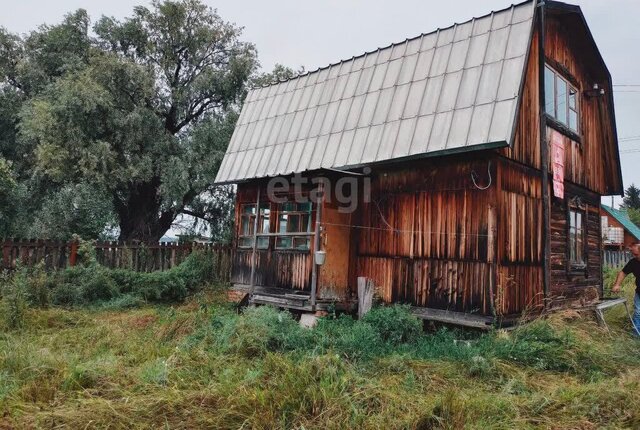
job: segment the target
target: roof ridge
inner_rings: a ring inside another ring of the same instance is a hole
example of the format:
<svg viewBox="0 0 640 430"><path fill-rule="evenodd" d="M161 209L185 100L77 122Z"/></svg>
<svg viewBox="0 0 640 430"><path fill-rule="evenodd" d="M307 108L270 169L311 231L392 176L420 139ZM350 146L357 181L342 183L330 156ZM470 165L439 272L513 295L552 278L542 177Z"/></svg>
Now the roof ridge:
<svg viewBox="0 0 640 430"><path fill-rule="evenodd" d="M533 2L535 0L524 0L518 3L513 3L508 6L501 9L491 11L483 15L472 17L469 19L461 22L457 22L445 27L439 27L432 31L420 34L413 37L406 38L402 41L397 42L393 42L388 45L379 47L351 57L343 59L325 66L318 67L312 70L308 70L285 79L279 79L270 83L266 84L251 86L248 88L251 90L265 88L287 82L313 74L332 67L343 64L344 62L351 61L364 56L390 48L430 35L434 34L442 30L449 29L458 25L462 25L470 22L484 18L493 14L500 13L512 8L518 7L527 3Z"/></svg>

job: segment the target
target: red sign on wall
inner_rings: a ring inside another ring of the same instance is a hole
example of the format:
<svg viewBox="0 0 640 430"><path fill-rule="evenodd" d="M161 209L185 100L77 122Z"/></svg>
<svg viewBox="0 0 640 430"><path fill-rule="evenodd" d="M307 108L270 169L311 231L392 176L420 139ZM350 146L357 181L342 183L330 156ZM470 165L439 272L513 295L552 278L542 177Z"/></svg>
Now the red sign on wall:
<svg viewBox="0 0 640 430"><path fill-rule="evenodd" d="M564 172L565 156L563 136L555 130L551 130L551 135L550 139L551 143L551 164L553 176L553 184L554 196L563 199L564 197Z"/></svg>

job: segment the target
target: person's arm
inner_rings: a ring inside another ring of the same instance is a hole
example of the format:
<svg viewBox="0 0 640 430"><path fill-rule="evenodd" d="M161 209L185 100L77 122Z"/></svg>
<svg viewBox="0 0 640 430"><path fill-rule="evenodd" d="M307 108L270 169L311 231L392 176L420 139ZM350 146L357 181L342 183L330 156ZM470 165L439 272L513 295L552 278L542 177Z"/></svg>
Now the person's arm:
<svg viewBox="0 0 640 430"><path fill-rule="evenodd" d="M621 289L621 285L623 281L627 275L624 271L620 271L617 275L614 283L612 287L612 292L615 293L619 293Z"/></svg>

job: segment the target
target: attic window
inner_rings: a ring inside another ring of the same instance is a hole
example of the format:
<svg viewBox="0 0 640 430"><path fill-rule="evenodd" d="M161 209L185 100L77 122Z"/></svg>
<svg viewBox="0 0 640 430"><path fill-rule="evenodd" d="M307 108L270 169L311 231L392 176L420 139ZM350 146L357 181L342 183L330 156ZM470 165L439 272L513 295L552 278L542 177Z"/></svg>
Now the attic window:
<svg viewBox="0 0 640 430"><path fill-rule="evenodd" d="M545 111L547 115L573 132L578 133L579 122L578 95L578 90L557 72L549 66L545 64Z"/></svg>

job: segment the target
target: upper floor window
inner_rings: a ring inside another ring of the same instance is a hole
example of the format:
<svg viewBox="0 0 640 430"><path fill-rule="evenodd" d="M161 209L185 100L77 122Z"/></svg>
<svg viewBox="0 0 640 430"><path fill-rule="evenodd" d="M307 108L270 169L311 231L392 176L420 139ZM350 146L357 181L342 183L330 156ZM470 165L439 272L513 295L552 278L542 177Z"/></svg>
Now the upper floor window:
<svg viewBox="0 0 640 430"><path fill-rule="evenodd" d="M545 112L551 117L572 131L578 133L579 121L578 90L557 72L546 64L545 67Z"/></svg>

